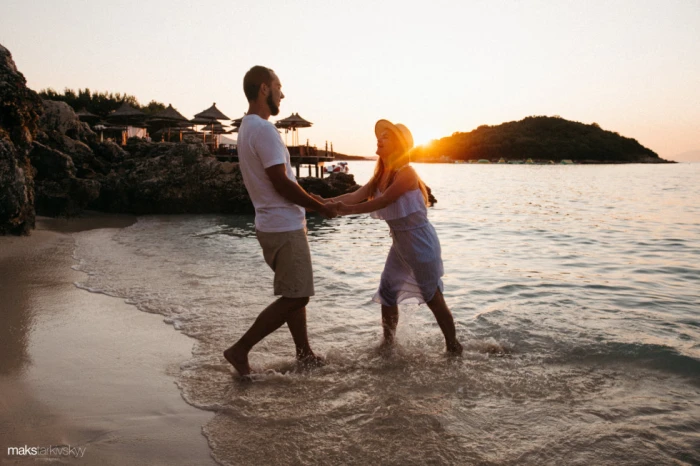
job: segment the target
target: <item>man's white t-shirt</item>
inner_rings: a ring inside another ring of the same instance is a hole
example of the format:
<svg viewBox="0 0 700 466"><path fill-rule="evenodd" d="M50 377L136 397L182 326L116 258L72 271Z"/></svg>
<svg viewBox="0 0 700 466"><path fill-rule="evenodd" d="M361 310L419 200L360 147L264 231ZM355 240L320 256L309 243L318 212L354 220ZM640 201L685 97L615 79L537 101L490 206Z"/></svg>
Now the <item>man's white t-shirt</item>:
<svg viewBox="0 0 700 466"><path fill-rule="evenodd" d="M273 124L257 115L245 115L239 128L237 144L240 168L242 173L244 182L255 208L256 213L255 220L256 229L263 232L280 232L298 230L305 227L305 209L287 200L277 192L267 174L265 169L278 164L285 164L286 174L289 179L297 182L291 165L289 152L282 141L281 136Z"/></svg>

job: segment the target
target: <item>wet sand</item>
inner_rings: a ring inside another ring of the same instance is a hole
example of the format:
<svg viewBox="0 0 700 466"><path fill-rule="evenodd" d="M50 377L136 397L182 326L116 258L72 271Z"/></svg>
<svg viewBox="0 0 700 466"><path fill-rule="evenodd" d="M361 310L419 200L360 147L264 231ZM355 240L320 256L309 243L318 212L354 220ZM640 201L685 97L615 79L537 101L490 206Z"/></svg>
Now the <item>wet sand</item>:
<svg viewBox="0 0 700 466"><path fill-rule="evenodd" d="M185 404L175 383L181 363L190 358L193 341L164 323L162 316L143 313L119 299L78 289L74 284L84 275L72 269L74 242L72 232L96 228L122 228L134 222L134 217L90 214L83 219L68 220L39 218L31 237L0 237L0 421L0 464L31 464L48 461L52 464L148 465L215 465L201 428L213 415ZM37 447L37 454L22 456L8 453L8 447Z"/></svg>

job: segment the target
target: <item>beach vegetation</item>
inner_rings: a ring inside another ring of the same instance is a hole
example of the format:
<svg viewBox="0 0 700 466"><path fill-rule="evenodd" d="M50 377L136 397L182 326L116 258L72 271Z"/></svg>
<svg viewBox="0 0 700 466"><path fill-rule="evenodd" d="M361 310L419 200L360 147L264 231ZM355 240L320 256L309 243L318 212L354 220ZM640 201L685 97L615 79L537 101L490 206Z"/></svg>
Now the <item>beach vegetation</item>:
<svg viewBox="0 0 700 466"><path fill-rule="evenodd" d="M104 118L111 112L117 109L125 102L133 107L142 111L147 114L155 113L167 107L162 103L152 100L146 105L141 105L135 96L127 94L107 92L92 92L89 88L74 90L66 87L62 93L50 88L41 90L38 94L42 99L47 100L61 101L66 103L72 107L74 111L78 111L84 108L94 114Z"/></svg>

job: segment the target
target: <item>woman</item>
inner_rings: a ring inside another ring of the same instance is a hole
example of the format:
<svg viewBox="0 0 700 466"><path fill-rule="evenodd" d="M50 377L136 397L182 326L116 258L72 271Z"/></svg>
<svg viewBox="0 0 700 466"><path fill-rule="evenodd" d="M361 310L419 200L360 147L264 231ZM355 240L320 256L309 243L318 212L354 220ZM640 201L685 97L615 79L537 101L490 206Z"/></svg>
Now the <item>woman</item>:
<svg viewBox="0 0 700 466"><path fill-rule="evenodd" d="M401 124L393 124L386 120L379 120L375 126L378 159L374 174L370 181L359 190L322 202L341 201L345 204L339 211L341 215L371 213L374 218L383 219L388 223L393 241L381 278L379 289L372 300L381 303L384 340L381 346L390 346L394 343L395 333L398 322L398 304L409 298L417 299L419 303L427 303L434 315L445 337L447 351L460 355L463 346L457 341L453 317L443 298L441 277L443 273L440 244L435 230L427 218L428 195L424 184L409 163L409 151L413 146L413 138L408 128Z"/></svg>

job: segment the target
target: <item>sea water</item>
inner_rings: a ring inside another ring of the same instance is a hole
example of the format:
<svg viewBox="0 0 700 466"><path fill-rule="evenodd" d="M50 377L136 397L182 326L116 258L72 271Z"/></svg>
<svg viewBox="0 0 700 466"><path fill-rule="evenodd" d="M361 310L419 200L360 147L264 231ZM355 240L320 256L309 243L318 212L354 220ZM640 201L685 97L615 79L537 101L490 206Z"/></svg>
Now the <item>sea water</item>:
<svg viewBox="0 0 700 466"><path fill-rule="evenodd" d="M597 464L700 464L700 164L650 165L546 166L415 164L416 169L439 200L428 214L438 233L443 250L445 295L466 353L460 358L446 357L441 333L427 306L402 305L395 352L380 352L380 307L372 301L391 241L386 224L363 214L329 220L308 216L308 236L313 260L316 292L307 309L310 341L314 350L326 358L326 367L307 371L295 364L293 342L285 326L254 347L249 358L258 375L248 384L236 379L221 353L241 336L263 308L273 301L272 276L255 237L253 216L232 215L186 216L143 216L129 228L89 231L76 234L76 268L87 273L79 288L121 297L144 311L163 315L165 322L196 340L192 358L182 362L178 385L186 402L217 414L203 429L217 461L226 465L295 464ZM357 183L366 183L373 170L373 162L350 162Z"/></svg>

